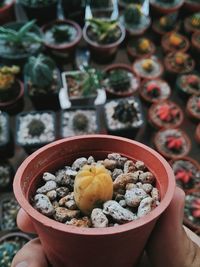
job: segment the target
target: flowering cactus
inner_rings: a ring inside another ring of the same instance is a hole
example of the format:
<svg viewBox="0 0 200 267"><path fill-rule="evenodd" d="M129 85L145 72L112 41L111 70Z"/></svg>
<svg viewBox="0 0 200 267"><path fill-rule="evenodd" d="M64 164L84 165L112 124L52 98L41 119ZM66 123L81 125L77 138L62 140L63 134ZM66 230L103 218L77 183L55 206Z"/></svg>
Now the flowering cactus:
<svg viewBox="0 0 200 267"><path fill-rule="evenodd" d="M181 181L185 184L189 182L192 177L193 176L191 171L184 170L180 170L175 174L176 180L180 180Z"/></svg>
<svg viewBox="0 0 200 267"><path fill-rule="evenodd" d="M176 117L179 113L178 109L176 107L172 107L168 104L164 104L160 106L157 111L157 114L162 121L170 122L171 121Z"/></svg>
<svg viewBox="0 0 200 267"><path fill-rule="evenodd" d="M167 138L166 145L167 143L167 148L172 150L176 150L176 151L181 149L183 144L183 141L181 137L170 136Z"/></svg>
<svg viewBox="0 0 200 267"><path fill-rule="evenodd" d="M172 33L171 35L170 33L169 39L169 43L174 46L177 47L178 47L182 44L183 40L181 36L180 35L176 33Z"/></svg>

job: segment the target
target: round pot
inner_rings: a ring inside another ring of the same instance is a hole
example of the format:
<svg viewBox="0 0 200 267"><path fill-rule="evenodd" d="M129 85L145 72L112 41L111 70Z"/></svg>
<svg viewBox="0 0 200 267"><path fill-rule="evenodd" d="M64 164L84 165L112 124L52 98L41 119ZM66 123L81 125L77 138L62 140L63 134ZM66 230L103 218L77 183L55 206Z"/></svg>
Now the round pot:
<svg viewBox="0 0 200 267"><path fill-rule="evenodd" d="M10 4L6 5L1 8L0 9L0 25L2 25L9 22L10 21L14 20L14 10L15 0L12 0Z"/></svg>
<svg viewBox="0 0 200 267"><path fill-rule="evenodd" d="M199 113L194 111L192 108L194 102L195 103L197 107L198 103L197 104L198 99L200 99L200 96L198 96L192 95L188 100L186 107L186 112L189 117L195 122L199 122L200 120L200 111Z"/></svg>
<svg viewBox="0 0 200 267"><path fill-rule="evenodd" d="M162 37L164 34L169 33L173 31L174 31L178 32L180 28L180 23L178 22L175 24L173 29L169 31L166 31L164 30L160 27L159 26L158 22L155 20L152 24L152 28L154 32L155 33L157 38L160 37Z"/></svg>
<svg viewBox="0 0 200 267"><path fill-rule="evenodd" d="M25 11L27 16L28 16L29 20L36 19L37 23L40 25L41 25L48 22L53 20L56 19L57 15L57 6L58 2L57 0L53 3L49 4L46 6L36 7L32 7L28 5L25 5L21 3L22 6Z"/></svg>
<svg viewBox="0 0 200 267"><path fill-rule="evenodd" d="M74 55L75 49L79 42L80 42L82 35L82 31L79 25L73 21L69 20L57 20L50 22L50 23L43 26L42 29L43 33L44 33L49 29L53 27L51 26L63 24L69 25L76 29L76 38L72 41L68 43L57 44L53 44L49 43L44 39L45 45L46 47L54 56L62 58L65 60L73 57Z"/></svg>
<svg viewBox="0 0 200 267"><path fill-rule="evenodd" d="M198 79L200 80L200 77L199 74L194 72L194 73L179 75L176 80L176 89L179 94L185 99L183 100L187 100L189 96L194 95L200 95L200 90L195 89L191 88L190 87L187 91L187 89L184 89L184 80L182 80L187 78L185 77L191 76L192 78L192 75L198 76ZM199 82L198 83L200 82L200 81Z"/></svg>
<svg viewBox="0 0 200 267"><path fill-rule="evenodd" d="M197 3L185 0L184 2L184 6L183 6L185 10L192 12L196 12L200 11L200 3Z"/></svg>
<svg viewBox="0 0 200 267"><path fill-rule="evenodd" d="M16 198L22 207L29 215L40 238L43 248L49 260L53 267L67 266L70 267L94 267L110 266L121 267L132 267L136 265L142 253L149 236L158 218L168 206L172 199L175 187L175 179L171 168L168 164L158 153L151 149L140 143L119 137L102 135L88 135L63 139L48 145L37 151L25 160L19 168L16 174L14 182L14 190ZM105 228L81 228L73 226L67 226L48 218L40 213L31 206L30 200L35 190L40 177L44 171L52 171L60 167L73 162L77 157L93 155L98 159L103 157L112 152L116 152L131 159L143 160L145 164L155 176L157 180L157 186L160 190L161 202L159 206L146 216L138 220L120 226ZM99 257L99 251L101 251L101 257ZM127 244L134 244L128 247Z"/></svg>
<svg viewBox="0 0 200 267"><path fill-rule="evenodd" d="M141 85L140 88L139 92L141 97L145 102L149 104L156 103L160 101L162 101L166 100L170 97L171 93L171 89L169 85L165 80L160 79L157 79L153 80L144 80ZM157 82L165 85L165 88L161 89L163 95L157 98L153 98L153 97L147 95L144 90L146 84L153 82L154 81L156 85ZM167 92L168 89L168 94Z"/></svg>
<svg viewBox="0 0 200 267"><path fill-rule="evenodd" d="M152 126L156 129L162 129L173 128L177 128L183 123L184 115L182 109L175 103L171 101L167 100L163 101L161 101L152 105L148 111L148 120ZM171 106L171 107L175 107L177 109L179 116L175 122L176 123L163 121L161 119L157 117L156 113L157 107L161 106L163 104L167 104Z"/></svg>
<svg viewBox="0 0 200 267"><path fill-rule="evenodd" d="M17 96L13 99L9 101L5 102L0 102L0 110L5 111L11 115L14 115L22 111L24 107L24 84L19 80L17 80L17 84L19 85L19 91Z"/></svg>
<svg viewBox="0 0 200 267"><path fill-rule="evenodd" d="M140 83L140 79L136 76L131 67L131 66L121 63L117 64L114 64L110 65L103 70L105 71L103 72L108 73L113 70L121 69L126 71L132 74L133 76L136 80L137 85L134 89L134 87L130 88L129 89L128 91L120 92L116 92L108 87L109 86L105 86L106 93L108 98L118 98L127 97L131 96L136 93L139 87Z"/></svg>
<svg viewBox="0 0 200 267"><path fill-rule="evenodd" d="M88 37L87 33L89 25L86 24L84 28L83 29L83 37L86 42L89 46L91 53L92 56L95 61L99 63L107 63L113 60L115 57L117 53L118 48L125 38L126 32L124 27L119 24L120 25L118 25L121 31L121 35L119 39L115 42L110 44L103 45L93 41Z"/></svg>
<svg viewBox="0 0 200 267"><path fill-rule="evenodd" d="M127 53L130 60L133 61L138 58L145 58L143 57L147 58L154 54L156 50L156 48L153 42L150 41L151 47L149 52L145 54L139 54L137 50L132 46L131 45L131 41L129 41L127 45Z"/></svg>
<svg viewBox="0 0 200 267"><path fill-rule="evenodd" d="M185 44L184 47L180 48L177 47L177 49L175 46L171 46L169 42L169 37L176 32L171 32L166 34L162 37L161 41L161 45L163 49L163 50L165 53L174 52L185 52L189 49L190 45L188 38L180 34L178 34L182 40L183 40Z"/></svg>
<svg viewBox="0 0 200 267"><path fill-rule="evenodd" d="M200 123L199 123L196 128L195 133L195 139L198 144L200 144Z"/></svg>
<svg viewBox="0 0 200 267"><path fill-rule="evenodd" d="M153 142L156 149L161 155L168 159L175 159L186 156L189 152L191 149L191 143L190 139L187 134L183 131L179 129L171 128L167 129L162 129L158 131L157 132L154 137ZM163 149L162 144L160 144L160 139L164 131L175 130L179 132L185 141L185 150L178 154L172 153L170 152L172 151L167 151Z"/></svg>
<svg viewBox="0 0 200 267"><path fill-rule="evenodd" d="M164 7L158 3L157 4L156 0L150 0L151 8L153 13L154 12L156 14L165 14L163 15L173 13L173 12L177 12L181 7L184 3L184 0L180 0L179 3L178 2L175 6L169 7Z"/></svg>
<svg viewBox="0 0 200 267"><path fill-rule="evenodd" d="M192 26L191 23L191 16L190 16L184 19L184 29L187 34L190 35L195 32L200 32L200 29L198 29Z"/></svg>

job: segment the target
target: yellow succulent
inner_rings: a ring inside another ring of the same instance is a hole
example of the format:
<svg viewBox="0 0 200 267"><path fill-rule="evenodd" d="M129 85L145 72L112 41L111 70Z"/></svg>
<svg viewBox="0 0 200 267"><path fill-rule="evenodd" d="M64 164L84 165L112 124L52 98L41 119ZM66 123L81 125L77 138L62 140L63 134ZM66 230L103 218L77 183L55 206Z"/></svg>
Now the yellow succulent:
<svg viewBox="0 0 200 267"><path fill-rule="evenodd" d="M7 66L3 66L5 67L0 68L0 90L6 90L10 88L11 88L15 81L15 75L20 72L20 68L16 66L9 67Z"/></svg>
<svg viewBox="0 0 200 267"><path fill-rule="evenodd" d="M187 58L187 55L184 54L180 52L176 54L175 57L175 61L177 65L183 65L185 62Z"/></svg>
<svg viewBox="0 0 200 267"><path fill-rule="evenodd" d="M200 27L200 18L198 17L194 17L196 16L192 17L191 22L192 26L196 27Z"/></svg>
<svg viewBox="0 0 200 267"><path fill-rule="evenodd" d="M85 214L88 215L90 214L92 210L100 204L108 200L112 200L113 190L113 182L109 172L103 165L84 165L75 178L74 189L74 195L75 201L80 210Z"/></svg>
<svg viewBox="0 0 200 267"><path fill-rule="evenodd" d="M139 50L144 52L148 51L150 47L150 43L148 39L144 38L143 37L139 43Z"/></svg>
<svg viewBox="0 0 200 267"><path fill-rule="evenodd" d="M170 33L169 40L170 44L174 46L180 46L180 45L183 41L182 37L178 34L176 33L172 33L171 35Z"/></svg>
<svg viewBox="0 0 200 267"><path fill-rule="evenodd" d="M142 64L142 68L146 71L151 71L153 68L153 63L152 59L145 59Z"/></svg>

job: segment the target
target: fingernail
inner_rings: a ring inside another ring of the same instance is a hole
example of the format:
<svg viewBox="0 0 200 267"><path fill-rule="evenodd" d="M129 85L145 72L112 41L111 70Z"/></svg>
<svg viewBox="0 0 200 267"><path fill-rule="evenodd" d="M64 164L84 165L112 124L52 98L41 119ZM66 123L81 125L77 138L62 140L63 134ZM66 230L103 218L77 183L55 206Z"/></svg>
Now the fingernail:
<svg viewBox="0 0 200 267"><path fill-rule="evenodd" d="M19 263L14 267L28 267L28 263L25 261Z"/></svg>

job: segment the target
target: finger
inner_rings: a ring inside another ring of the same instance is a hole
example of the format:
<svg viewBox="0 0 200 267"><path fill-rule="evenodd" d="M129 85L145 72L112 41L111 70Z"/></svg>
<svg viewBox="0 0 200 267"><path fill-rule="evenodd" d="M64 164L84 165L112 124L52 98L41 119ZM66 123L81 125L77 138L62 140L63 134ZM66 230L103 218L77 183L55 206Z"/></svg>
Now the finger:
<svg viewBox="0 0 200 267"><path fill-rule="evenodd" d="M148 242L147 248L147 252L153 266L156 267L178 267L183 266L194 267L199 265L194 265L198 260L199 249L186 234L184 229L182 225L184 210L184 200L185 194L181 189L177 188L172 201L168 208L158 221L154 230Z"/></svg>
<svg viewBox="0 0 200 267"><path fill-rule="evenodd" d="M21 208L18 213L17 218L17 224L19 228L20 229L24 232L31 233L36 233L35 229L31 220L27 213Z"/></svg>
<svg viewBox="0 0 200 267"><path fill-rule="evenodd" d="M39 239L34 239L27 243L16 255L13 260L11 267L48 267L48 264L44 253L41 246Z"/></svg>

